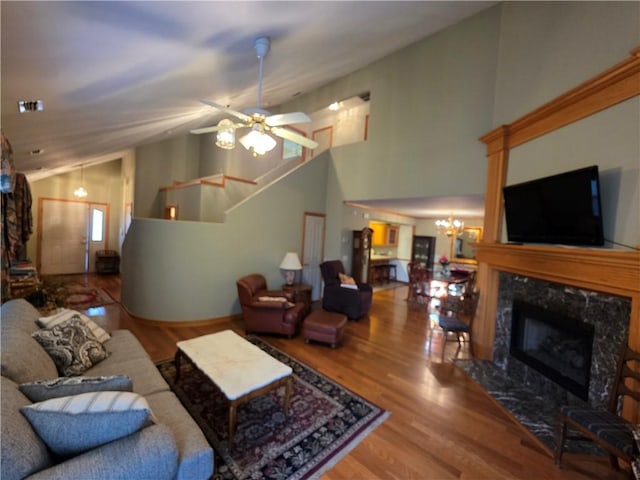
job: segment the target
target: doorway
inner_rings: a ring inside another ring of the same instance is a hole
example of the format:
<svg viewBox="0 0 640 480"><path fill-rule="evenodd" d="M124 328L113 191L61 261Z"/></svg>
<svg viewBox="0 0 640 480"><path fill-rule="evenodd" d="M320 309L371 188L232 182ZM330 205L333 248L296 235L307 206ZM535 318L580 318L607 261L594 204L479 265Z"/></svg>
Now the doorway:
<svg viewBox="0 0 640 480"><path fill-rule="evenodd" d="M38 208L39 212L38 223L38 270L42 275L53 274L66 274L91 272L95 270L95 266L91 259L95 258L95 252L108 248L108 221L109 205L104 203L96 203L80 201L46 198L40 198Z"/></svg>

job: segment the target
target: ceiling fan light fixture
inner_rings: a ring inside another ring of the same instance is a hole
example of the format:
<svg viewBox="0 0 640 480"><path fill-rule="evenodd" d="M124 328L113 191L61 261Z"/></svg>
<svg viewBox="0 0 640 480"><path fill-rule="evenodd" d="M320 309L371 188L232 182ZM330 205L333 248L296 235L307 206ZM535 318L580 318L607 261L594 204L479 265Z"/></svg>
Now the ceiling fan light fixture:
<svg viewBox="0 0 640 480"><path fill-rule="evenodd" d="M242 137L239 141L247 150L251 151L254 156L263 155L272 150L277 144L276 140L269 135L265 133L261 124L255 124L250 132Z"/></svg>
<svg viewBox="0 0 640 480"><path fill-rule="evenodd" d="M222 119L218 124L218 129L216 137L216 145L220 148L229 150L235 148L235 127L233 122L228 119Z"/></svg>

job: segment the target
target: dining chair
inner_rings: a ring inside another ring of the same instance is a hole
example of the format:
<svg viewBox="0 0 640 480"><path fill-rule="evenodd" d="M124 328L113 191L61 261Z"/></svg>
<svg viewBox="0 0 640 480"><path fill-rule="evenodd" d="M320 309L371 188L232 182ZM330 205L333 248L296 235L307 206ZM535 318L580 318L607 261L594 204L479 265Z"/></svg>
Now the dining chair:
<svg viewBox="0 0 640 480"><path fill-rule="evenodd" d="M429 314L430 318L437 323L436 327L439 327L443 333L442 358L444 358L444 353L449 334L451 333L455 334L459 345L458 350L461 348L463 340L469 343L469 351L472 357L474 356L473 348L472 329L479 298L479 291L475 291L463 297L460 301L460 308L455 312L450 315L433 313ZM430 354L433 336L434 327L433 324L430 330L429 345L429 352Z"/></svg>
<svg viewBox="0 0 640 480"><path fill-rule="evenodd" d="M638 453L632 430L635 425L618 414L623 398L629 398L638 408L640 404L640 391L637 387L640 383L640 354L624 344L620 353L614 381L610 391L608 409L596 409L585 404L581 405L565 405L560 408L559 417L559 422L556 434L555 464L560 467L565 446L565 442L567 427L579 433L581 437L596 443L608 453L610 462L613 468L619 469L619 458L631 465ZM634 478L633 471L629 471L629 478Z"/></svg>
<svg viewBox="0 0 640 480"><path fill-rule="evenodd" d="M431 287L430 285L431 275L428 269L422 266L417 262L411 262L407 265L409 282L407 301L412 301L416 300L421 303L429 303L431 296Z"/></svg>

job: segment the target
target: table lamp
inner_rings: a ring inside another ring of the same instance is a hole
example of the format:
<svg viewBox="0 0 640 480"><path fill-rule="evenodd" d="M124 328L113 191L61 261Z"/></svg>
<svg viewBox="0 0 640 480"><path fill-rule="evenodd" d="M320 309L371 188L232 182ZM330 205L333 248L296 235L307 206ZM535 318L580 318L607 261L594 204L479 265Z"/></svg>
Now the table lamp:
<svg viewBox="0 0 640 480"><path fill-rule="evenodd" d="M302 266L299 259L297 253L293 252L287 252L284 257L280 265L280 269L285 270L285 276L287 285L292 285L295 277L295 271L302 270Z"/></svg>

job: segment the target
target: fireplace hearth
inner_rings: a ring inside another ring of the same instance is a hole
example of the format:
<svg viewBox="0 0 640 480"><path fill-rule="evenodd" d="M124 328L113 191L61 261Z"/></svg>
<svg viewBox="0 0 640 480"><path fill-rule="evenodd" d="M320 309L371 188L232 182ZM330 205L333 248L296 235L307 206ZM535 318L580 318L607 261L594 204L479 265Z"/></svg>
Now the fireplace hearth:
<svg viewBox="0 0 640 480"><path fill-rule="evenodd" d="M575 395L584 400L588 400L594 326L573 318L568 317L560 313L538 307L522 300L514 300L512 311L512 322L510 348L510 354Z"/></svg>
<svg viewBox="0 0 640 480"><path fill-rule="evenodd" d="M597 408L606 408L611 384L615 375L616 359L621 345L628 342L631 313L631 299L604 293L581 289L529 277L500 272L493 357L493 361L475 360L459 360L455 362L462 368L545 446L552 452L555 446L555 432L558 410L561 405L586 403ZM567 371L578 365L590 363L587 381L585 372L580 382L588 385L586 393L573 391L557 379L553 380L512 352L513 314L521 300L537 311L532 314L526 312L525 317L534 318L533 330L540 330L526 341L523 350L544 350L560 351L559 356L564 359L571 358L567 366L560 368L563 377L573 377L580 380L580 375ZM579 330L586 330L585 338L577 341L564 338L564 325L557 332L549 333L547 326L540 328L537 313L541 310L553 313L552 325L564 324L558 318L567 319L571 329L580 323ZM568 440L568 451L576 453L604 453L589 442L576 442ZM588 353L581 344L591 344L590 362ZM531 344L539 346L529 348Z"/></svg>

